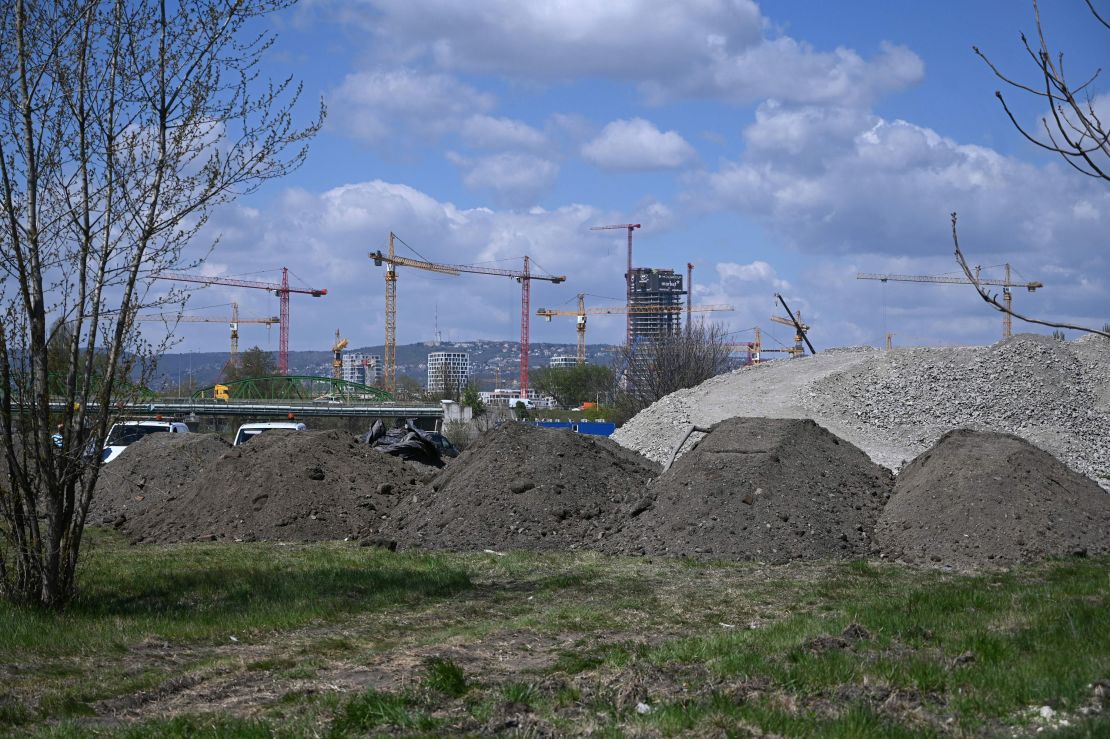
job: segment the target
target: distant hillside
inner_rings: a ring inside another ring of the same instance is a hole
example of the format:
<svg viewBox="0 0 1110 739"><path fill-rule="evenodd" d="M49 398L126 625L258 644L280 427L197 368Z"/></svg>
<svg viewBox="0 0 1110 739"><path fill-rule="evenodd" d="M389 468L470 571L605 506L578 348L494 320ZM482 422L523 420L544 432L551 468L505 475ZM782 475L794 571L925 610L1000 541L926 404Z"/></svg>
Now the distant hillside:
<svg viewBox="0 0 1110 739"><path fill-rule="evenodd" d="M475 377L481 390L492 389L500 375L502 385L509 385L519 372L519 342L502 341L474 341L406 344L397 346L398 374L410 377L423 385L427 377L426 368L427 354L436 351L457 351L469 353ZM227 360L227 352L167 353L160 358L156 376L149 385L153 389L176 387L191 379L199 387L210 386L217 381ZM330 376L332 358L330 350L315 351L294 351L289 354L290 374ZM559 355L573 355L577 352L574 344L539 343L530 345L530 365L533 369L546 366L551 357ZM616 345L587 345L587 362L608 366L616 355ZM358 352L381 356L385 350L382 345L350 349Z"/></svg>

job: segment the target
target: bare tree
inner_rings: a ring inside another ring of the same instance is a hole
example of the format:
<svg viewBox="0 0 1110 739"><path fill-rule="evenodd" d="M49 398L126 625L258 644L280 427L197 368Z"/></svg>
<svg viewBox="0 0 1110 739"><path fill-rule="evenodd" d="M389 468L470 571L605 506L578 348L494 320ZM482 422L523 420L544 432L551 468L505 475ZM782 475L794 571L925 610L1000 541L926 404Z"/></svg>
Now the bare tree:
<svg viewBox="0 0 1110 739"><path fill-rule="evenodd" d="M730 362L730 352L724 328L721 324L697 321L689 327L651 341L644 341L621 347L617 362L624 370L615 404L621 418L630 417L666 395L681 389L695 386L727 370Z"/></svg>
<svg viewBox="0 0 1110 739"><path fill-rule="evenodd" d="M294 0L58 0L47 2L10 1L0 11L0 420L7 485L0 484L0 593L14 601L60 608L73 596L83 530L99 471L99 452L112 418L147 371L159 348L144 343L134 327L135 312L146 305L146 276L177 263L215 208L298 166L324 114L302 129L292 119L301 89L288 80L267 83L259 78L259 61L274 39L260 21ZM51 356L51 325L64 325L67 347Z"/></svg>
<svg viewBox="0 0 1110 739"><path fill-rule="evenodd" d="M1085 175L1110 181L1110 126L1096 111L1091 87L1102 70L1097 70L1078 85L1069 84L1062 51L1055 54L1050 50L1042 23L1037 0L1032 0L1036 30L1036 43L1032 45L1023 32L1021 41L1037 69L1037 80L1028 84L1016 80L1002 72L978 47L973 47L974 52L988 65L997 77L1011 87L1043 99L1050 112L1041 119L1044 136L1035 135L1019 122L999 90L995 94L1012 123L1027 140L1039 147L1060 154L1068 164ZM1100 14L1091 0L1084 0L1092 15L1092 22L1110 30L1110 15Z"/></svg>

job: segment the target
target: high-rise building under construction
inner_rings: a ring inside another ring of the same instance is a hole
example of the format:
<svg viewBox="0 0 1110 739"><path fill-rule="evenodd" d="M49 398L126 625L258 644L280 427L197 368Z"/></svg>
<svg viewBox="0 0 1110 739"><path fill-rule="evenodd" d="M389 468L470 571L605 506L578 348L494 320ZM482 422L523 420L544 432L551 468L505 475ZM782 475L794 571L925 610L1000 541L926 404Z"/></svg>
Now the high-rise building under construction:
<svg viewBox="0 0 1110 739"><path fill-rule="evenodd" d="M654 340L680 331L684 318L681 309L681 297L687 293L683 288L683 276L671 269L636 268L632 270L632 289L630 305L635 306L656 306L668 308L669 312L632 312L631 317L631 340Z"/></svg>

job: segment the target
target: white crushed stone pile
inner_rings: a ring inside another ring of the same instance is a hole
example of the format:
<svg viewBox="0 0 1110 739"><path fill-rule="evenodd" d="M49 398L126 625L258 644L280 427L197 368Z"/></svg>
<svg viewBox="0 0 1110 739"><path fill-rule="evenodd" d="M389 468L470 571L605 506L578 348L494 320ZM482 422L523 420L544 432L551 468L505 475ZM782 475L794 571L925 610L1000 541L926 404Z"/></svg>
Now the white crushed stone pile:
<svg viewBox="0 0 1110 739"><path fill-rule="evenodd" d="M1016 434L1057 457L1110 490L1110 341L1092 335L1070 343L1041 335L1021 334L987 347L907 348L887 352L868 348L823 352L815 356L771 363L736 371L666 397L641 412L613 435L615 441L663 463L690 424L708 426L729 417L810 418L864 450L875 462L896 470L933 445L946 431L961 428Z"/></svg>

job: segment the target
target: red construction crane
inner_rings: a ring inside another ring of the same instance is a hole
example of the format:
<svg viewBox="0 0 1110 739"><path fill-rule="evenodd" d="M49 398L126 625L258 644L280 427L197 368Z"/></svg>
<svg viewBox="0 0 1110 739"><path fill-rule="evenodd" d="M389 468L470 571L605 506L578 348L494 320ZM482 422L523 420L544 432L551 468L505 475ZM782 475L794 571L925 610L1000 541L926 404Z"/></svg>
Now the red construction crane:
<svg viewBox="0 0 1110 739"><path fill-rule="evenodd" d="M197 283L208 285L214 284L271 291L279 297L279 348L278 371L281 375L288 372L288 353L290 313L289 300L290 293L305 294L317 297L327 295L327 289L290 287L288 279L288 268L282 267L282 280L280 284L257 281L177 273L164 272L154 275L154 279L161 279Z"/></svg>
<svg viewBox="0 0 1110 739"><path fill-rule="evenodd" d="M626 306L632 307L632 271L633 267L632 254L632 238L633 230L641 228L641 224L615 224L609 225L591 227L591 230L627 229L627 260L626 283ZM630 344L632 339L631 324L631 313L629 313L626 319L626 343Z"/></svg>
<svg viewBox="0 0 1110 739"><path fill-rule="evenodd" d="M395 379L396 274L393 267L404 266L448 274L468 273L510 277L517 280L522 286L521 343L520 373L521 397L527 397L529 360L530 281L543 280L557 284L565 281L567 277L534 274L530 272L530 260L528 256L523 257L524 271L519 271L468 265L442 264L396 256L394 252L395 235L391 232L389 242L389 254L384 254L379 250L368 255L377 266L388 265L386 273L386 328L385 366L386 384Z"/></svg>
<svg viewBox="0 0 1110 739"><path fill-rule="evenodd" d="M167 323L184 322L228 323L230 328L230 349L228 366L236 366L238 362L238 324L264 324L268 326L275 324L280 324L280 318L276 316L261 318L239 318L238 303L231 303L232 313L231 318L194 315L158 314L142 314L135 317L135 321L162 321Z"/></svg>

